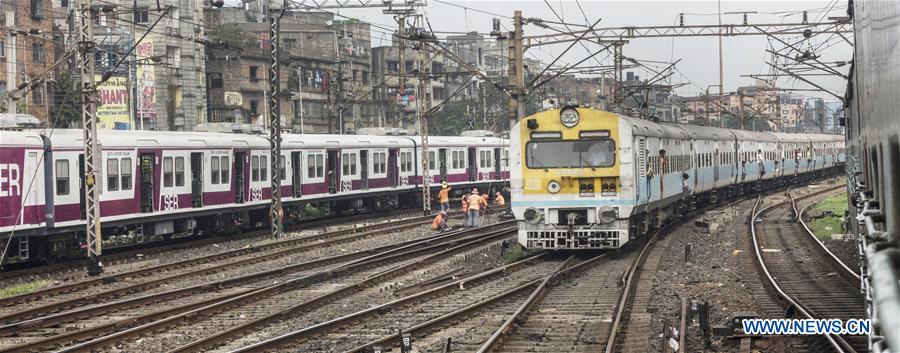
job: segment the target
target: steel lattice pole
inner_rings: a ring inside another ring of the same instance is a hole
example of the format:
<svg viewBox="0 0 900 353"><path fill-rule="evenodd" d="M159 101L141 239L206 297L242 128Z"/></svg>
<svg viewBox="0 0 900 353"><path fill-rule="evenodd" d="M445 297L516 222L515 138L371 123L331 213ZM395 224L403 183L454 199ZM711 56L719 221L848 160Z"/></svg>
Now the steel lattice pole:
<svg viewBox="0 0 900 353"><path fill-rule="evenodd" d="M271 205L270 214L272 235L277 238L282 236L283 230L283 212L281 200L281 182L280 178L282 165L280 161L281 151L281 121L279 101L280 90L279 83L279 28L281 14L270 17L270 29L271 63L269 77L269 89L270 141L271 151L270 155L271 161Z"/></svg>
<svg viewBox="0 0 900 353"><path fill-rule="evenodd" d="M88 271L90 275L96 275L102 272L102 268L98 258L102 251L99 199L99 189L97 188L99 153L97 141L96 118L96 97L93 36L93 12L91 0L82 0L80 6L80 16L79 33L81 81L82 112L84 147L84 182L85 202L87 255L91 265Z"/></svg>

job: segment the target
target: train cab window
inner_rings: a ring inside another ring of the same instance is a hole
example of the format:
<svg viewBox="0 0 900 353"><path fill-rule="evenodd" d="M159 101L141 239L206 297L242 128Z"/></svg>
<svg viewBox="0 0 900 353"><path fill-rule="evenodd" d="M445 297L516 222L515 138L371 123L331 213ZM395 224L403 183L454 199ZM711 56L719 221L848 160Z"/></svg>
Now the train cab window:
<svg viewBox="0 0 900 353"><path fill-rule="evenodd" d="M210 178L211 184L220 184L220 157L211 157L210 164Z"/></svg>
<svg viewBox="0 0 900 353"><path fill-rule="evenodd" d="M132 176L133 172L132 167L132 162L131 158L122 158L120 161L121 188L121 190L132 190L133 181Z"/></svg>
<svg viewBox="0 0 900 353"><path fill-rule="evenodd" d="M164 157L163 162L163 187L172 187L174 183L173 184L174 179L173 164L173 157Z"/></svg>
<svg viewBox="0 0 900 353"><path fill-rule="evenodd" d="M259 156L252 156L251 159L251 181L259 181L260 179L260 165Z"/></svg>
<svg viewBox="0 0 900 353"><path fill-rule="evenodd" d="M56 195L68 195L70 187L69 184L69 160L59 160L55 161L55 174L56 180L55 184L56 188Z"/></svg>
<svg viewBox="0 0 900 353"><path fill-rule="evenodd" d="M175 186L185 186L184 168L184 157L175 157Z"/></svg>
<svg viewBox="0 0 900 353"><path fill-rule="evenodd" d="M267 159L269 159L265 156L260 156L260 180L258 181L264 181L268 180L268 163Z"/></svg>
<svg viewBox="0 0 900 353"><path fill-rule="evenodd" d="M221 156L221 169L220 173L221 177L220 180L222 184L229 184L230 180L230 166L229 159L231 159L227 156L223 156L222 158Z"/></svg>
<svg viewBox="0 0 900 353"><path fill-rule="evenodd" d="M279 179L282 181L286 180L286 169L287 169L285 156L279 156L279 171L278 169Z"/></svg>

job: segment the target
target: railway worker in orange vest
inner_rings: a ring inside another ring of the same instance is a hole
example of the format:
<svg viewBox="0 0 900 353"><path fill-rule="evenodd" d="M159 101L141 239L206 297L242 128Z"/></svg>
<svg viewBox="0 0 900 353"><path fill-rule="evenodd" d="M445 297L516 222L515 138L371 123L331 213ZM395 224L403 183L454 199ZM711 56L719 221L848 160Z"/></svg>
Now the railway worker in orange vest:
<svg viewBox="0 0 900 353"><path fill-rule="evenodd" d="M467 226L474 227L478 226L478 217L483 205L486 206L486 203L479 193L477 188L473 188L472 192L468 199L468 213Z"/></svg>
<svg viewBox="0 0 900 353"><path fill-rule="evenodd" d="M445 180L442 184L442 189L439 191L438 196L441 207L441 211L445 212L449 212L449 193L452 189Z"/></svg>
<svg viewBox="0 0 900 353"><path fill-rule="evenodd" d="M469 222L468 219L469 219L468 212L468 198L471 194L467 192L462 196L461 203L461 208L465 219L465 223L467 226Z"/></svg>
<svg viewBox="0 0 900 353"><path fill-rule="evenodd" d="M436 230L440 232L447 231L451 229L449 225L446 224L447 213L445 211L441 211L441 212L437 214L433 221L432 226L432 230Z"/></svg>
<svg viewBox="0 0 900 353"><path fill-rule="evenodd" d="M502 207L506 206L505 205L505 200L501 193L502 192L497 191L495 195L494 203L499 206Z"/></svg>

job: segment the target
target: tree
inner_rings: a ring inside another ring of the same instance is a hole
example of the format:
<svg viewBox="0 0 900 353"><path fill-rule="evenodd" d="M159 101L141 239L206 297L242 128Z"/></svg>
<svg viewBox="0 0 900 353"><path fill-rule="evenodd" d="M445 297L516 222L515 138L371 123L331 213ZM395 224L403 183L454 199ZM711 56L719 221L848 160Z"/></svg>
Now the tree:
<svg viewBox="0 0 900 353"><path fill-rule="evenodd" d="M53 86L54 90L53 99L50 115L48 119L50 126L58 128L76 128L81 126L82 117L80 104L81 98L81 93L79 89L79 78L67 71L62 71L56 75L56 81Z"/></svg>

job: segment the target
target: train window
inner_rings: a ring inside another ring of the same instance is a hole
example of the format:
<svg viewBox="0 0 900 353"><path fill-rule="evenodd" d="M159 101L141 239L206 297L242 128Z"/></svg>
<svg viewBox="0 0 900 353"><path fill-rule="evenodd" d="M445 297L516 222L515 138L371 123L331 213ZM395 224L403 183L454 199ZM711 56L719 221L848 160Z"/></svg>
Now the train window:
<svg viewBox="0 0 900 353"><path fill-rule="evenodd" d="M407 157L405 165L406 165L406 169L408 172L412 172L413 170L413 160L412 156L413 156L412 152L407 152Z"/></svg>
<svg viewBox="0 0 900 353"><path fill-rule="evenodd" d="M615 164L616 152L615 142L610 139L593 139L589 140L540 141L529 141L524 149L527 168L579 168L610 167Z"/></svg>
<svg viewBox="0 0 900 353"><path fill-rule="evenodd" d="M133 185L132 176L133 173L132 168L132 162L131 158L123 158L120 160L121 190L131 190Z"/></svg>
<svg viewBox="0 0 900 353"><path fill-rule="evenodd" d="M379 157L378 166L379 166L378 173L382 174L386 173L387 158L387 154L385 153L378 153Z"/></svg>
<svg viewBox="0 0 900 353"><path fill-rule="evenodd" d="M260 181L264 181L268 180L268 164L267 157L265 156L260 156Z"/></svg>
<svg viewBox="0 0 900 353"><path fill-rule="evenodd" d="M402 152L401 154L400 152L400 171L403 172L407 172L408 170L406 165L408 157L406 152Z"/></svg>
<svg viewBox="0 0 900 353"><path fill-rule="evenodd" d="M220 182L223 184L229 184L230 174L230 168L229 157L225 156L221 156L221 166L220 176L221 174Z"/></svg>
<svg viewBox="0 0 900 353"><path fill-rule="evenodd" d="M350 156L350 174L353 175L357 175L357 154L355 153L351 153Z"/></svg>
<svg viewBox="0 0 900 353"><path fill-rule="evenodd" d="M433 151L429 151L428 158L428 162L429 170L436 170L436 161L435 152Z"/></svg>
<svg viewBox="0 0 900 353"><path fill-rule="evenodd" d="M278 172L279 176L279 179L283 181L286 180L286 169L287 169L285 156L279 156L279 168Z"/></svg>
<svg viewBox="0 0 900 353"><path fill-rule="evenodd" d="M251 181L259 181L260 179L260 167L259 156L252 156L251 159Z"/></svg>
<svg viewBox="0 0 900 353"><path fill-rule="evenodd" d="M312 154L307 154L307 177L310 178L316 178L316 165L317 167L316 160L316 155Z"/></svg>
<svg viewBox="0 0 900 353"><path fill-rule="evenodd" d="M509 151L505 149L504 148L503 153L504 167L508 168L509 166Z"/></svg>
<svg viewBox="0 0 900 353"><path fill-rule="evenodd" d="M69 161L60 159L55 161L56 187L56 195L68 195L70 187L69 186Z"/></svg>
<svg viewBox="0 0 900 353"><path fill-rule="evenodd" d="M350 154L346 153L342 154L342 175L350 175Z"/></svg>
<svg viewBox="0 0 900 353"><path fill-rule="evenodd" d="M210 165L211 179L211 184L220 184L220 157L211 157Z"/></svg>
<svg viewBox="0 0 900 353"><path fill-rule="evenodd" d="M173 161L172 157L164 157L163 162L163 187L172 187L174 178L173 167Z"/></svg>
<svg viewBox="0 0 900 353"><path fill-rule="evenodd" d="M107 191L117 191L119 188L119 159L109 158L107 161L106 169L107 181Z"/></svg>
<svg viewBox="0 0 900 353"><path fill-rule="evenodd" d="M184 186L185 182L184 173L184 157L175 157L175 186Z"/></svg>

